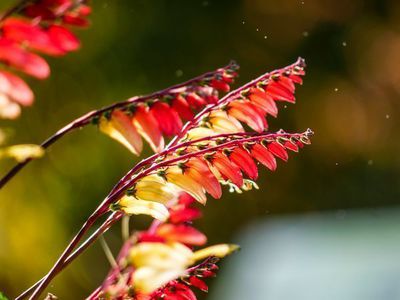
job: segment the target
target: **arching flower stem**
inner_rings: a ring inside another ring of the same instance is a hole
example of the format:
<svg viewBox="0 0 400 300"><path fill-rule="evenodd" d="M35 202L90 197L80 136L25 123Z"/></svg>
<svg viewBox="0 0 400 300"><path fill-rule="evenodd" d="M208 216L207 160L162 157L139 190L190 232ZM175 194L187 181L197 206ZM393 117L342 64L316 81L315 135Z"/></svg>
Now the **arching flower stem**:
<svg viewBox="0 0 400 300"><path fill-rule="evenodd" d="M185 86L198 82L215 75L222 70L237 67L236 63L232 61L227 65L214 71L208 72L182 83L175 85L154 93L142 96L136 96L120 102L95 110L89 112L67 124L39 145L45 150L65 135L73 131L78 128L81 128L93 122L97 118L101 116L105 113L111 110L129 107L130 105L145 102L150 99L154 98L163 97ZM0 190L7 183L22 169L34 159L30 158L15 165L0 181Z"/></svg>
<svg viewBox="0 0 400 300"><path fill-rule="evenodd" d="M113 212L103 223L103 224L99 226L97 230L96 230L74 251L73 251L57 269L57 273L56 272L54 276L58 274L60 272L72 262L76 258L83 252L94 242L98 239L98 237L105 233L111 226L122 218L123 214L122 212ZM45 276L17 297L16 300L21 300L26 298L45 280L46 276Z"/></svg>
<svg viewBox="0 0 400 300"><path fill-rule="evenodd" d="M205 115L213 110L218 107L220 107L238 96L244 91L252 87L256 86L259 82L269 78L275 74L279 72L284 72L292 69L296 67L305 67L305 61L303 58L299 57L296 62L280 70L276 70L272 72L264 74L237 89L234 90L223 97L216 103L207 105L202 111L198 113L194 119L185 124L180 133L180 134L174 137L167 146L166 148L169 148L177 144L181 138L183 138L189 130L195 126Z"/></svg>

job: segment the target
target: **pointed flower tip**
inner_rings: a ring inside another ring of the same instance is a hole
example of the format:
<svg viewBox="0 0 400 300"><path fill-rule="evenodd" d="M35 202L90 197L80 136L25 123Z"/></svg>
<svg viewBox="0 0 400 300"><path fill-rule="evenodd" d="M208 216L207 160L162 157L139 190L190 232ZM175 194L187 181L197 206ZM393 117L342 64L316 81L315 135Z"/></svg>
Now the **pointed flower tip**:
<svg viewBox="0 0 400 300"><path fill-rule="evenodd" d="M303 68L307 66L304 58L300 57L299 56L296 62L296 64Z"/></svg>
<svg viewBox="0 0 400 300"><path fill-rule="evenodd" d="M123 196L117 204L112 205L111 209L116 210L114 209L119 209L129 215L148 215L160 221L165 222L169 217L169 212L167 208L163 204L156 202L136 199L135 197L129 196Z"/></svg>
<svg viewBox="0 0 400 300"><path fill-rule="evenodd" d="M218 245L211 246L194 252L194 260L196 261L204 259L208 257L210 257L214 256L220 258L222 258L236 251L240 248L238 245L232 244L216 244Z"/></svg>
<svg viewBox="0 0 400 300"><path fill-rule="evenodd" d="M313 130L310 128L309 128L303 133L307 136L310 137L314 135L315 134Z"/></svg>

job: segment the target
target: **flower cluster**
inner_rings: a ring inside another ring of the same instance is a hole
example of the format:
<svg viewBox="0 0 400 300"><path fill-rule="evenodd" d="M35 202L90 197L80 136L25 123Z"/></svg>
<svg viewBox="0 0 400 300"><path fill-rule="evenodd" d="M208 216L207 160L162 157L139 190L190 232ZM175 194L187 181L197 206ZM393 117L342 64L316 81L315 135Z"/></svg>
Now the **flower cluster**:
<svg viewBox="0 0 400 300"><path fill-rule="evenodd" d="M230 192L241 193L258 187L255 181L258 177L258 168L261 164L273 172L277 167L277 159L288 161L289 151L296 152L305 145L310 144L310 138L313 132L309 129L302 133L288 133L284 131L268 132L267 116L277 117L279 101L295 103L295 85L302 83L305 65L301 58L295 64L263 75L239 88L228 93L230 86L236 76L237 65L233 64L198 77L187 82L147 96L135 97L87 114L60 130L50 141L54 140L76 127L93 123L98 125L100 130L125 146L134 154L139 155L143 147L142 137L156 153L136 164L118 183L87 220L48 274L20 296L19 300L32 293L31 299L35 300L59 271L123 216L148 215L154 219L148 230L132 233L123 246L116 260L107 252L112 268L102 285L91 294L88 299L179 300L196 300L192 287L205 291L209 290L205 280L216 275L217 261L237 249L236 245L222 244L206 247L207 237L193 226L192 221L202 216L197 203L206 204L208 194L217 199L221 197L225 186ZM78 246L83 236L103 214L110 214L105 222L84 242ZM220 92L227 93L222 97L218 96ZM170 137L169 144L164 142Z"/></svg>
<svg viewBox="0 0 400 300"><path fill-rule="evenodd" d="M110 205L110 209L129 215L147 214L156 219L147 231L135 233L122 249L116 265L101 286L88 299L140 299L144 300L169 299L196 299L192 286L206 292L208 288L204 279L215 275L217 260L231 253L238 246L222 244L204 248L197 251L193 248L204 246L207 240L206 236L193 227L192 221L201 216L199 209L194 206L195 202L206 204L208 194L217 199L222 196L223 186L227 186L230 191L239 193L259 187L254 181L258 176L258 163L273 171L277 168L277 159L288 161L288 150L296 152L306 144L310 144L311 129L299 134L286 133L282 130L275 133L264 132L268 126L266 120L267 114L277 116L277 101L294 102L295 83L302 83L301 77L304 73L304 63L301 59L297 63L287 68L263 75L254 81L216 101L208 104L203 110L175 132L176 137L164 148L155 149L158 153L141 163L139 168L135 168L124 177L120 187L125 193ZM118 140L124 144L129 140L138 140L132 134L136 119L135 111L129 116L120 110L113 110L109 117L103 116L100 126L112 126L120 135ZM158 122L156 130L160 130L165 123L175 126L177 120L159 117L153 110L154 106L164 102L157 100L146 107ZM122 118L130 127L117 125ZM149 132L154 132L154 127L148 126ZM245 132L246 126L254 131Z"/></svg>
<svg viewBox="0 0 400 300"><path fill-rule="evenodd" d="M106 111L98 121L100 130L125 146L133 153L137 155L141 153L143 146L142 137L148 142L154 152L159 152L163 150L165 146L164 137L170 137L178 134L181 130L185 122L193 119L194 115L200 109L210 104L214 104L218 102L220 92L228 92L231 84L237 75L236 71L238 66L233 62L224 68L221 68L187 84L169 90L165 93L151 97L146 97L140 101L133 102L111 111Z"/></svg>
<svg viewBox="0 0 400 300"><path fill-rule="evenodd" d="M37 1L30 1L19 11L19 15L6 18L0 22L0 118L14 119L19 116L21 110L20 106L26 106L31 105L34 99L33 93L24 80L13 73L17 71L39 79L46 79L50 73L49 64L37 53L53 56L61 56L78 49L80 45L78 38L74 35L68 27L86 27L88 23L87 17L91 12L91 8L81 0L39 0Z"/></svg>
<svg viewBox="0 0 400 300"><path fill-rule="evenodd" d="M119 256L116 268L112 270L100 288L95 291L88 299L130 299L145 300L168 299L197 299L190 287L194 287L207 292L208 288L203 279L215 276L215 272L218 268L216 264L219 258L223 257L236 250L237 246L224 244L207 247L193 252L193 247L204 246L207 241L206 236L192 226L191 221L201 216L200 210L193 206L195 199L188 194L183 192L178 197L177 202L169 207L170 215L169 222L163 223L157 222L147 231L138 232L127 241Z"/></svg>

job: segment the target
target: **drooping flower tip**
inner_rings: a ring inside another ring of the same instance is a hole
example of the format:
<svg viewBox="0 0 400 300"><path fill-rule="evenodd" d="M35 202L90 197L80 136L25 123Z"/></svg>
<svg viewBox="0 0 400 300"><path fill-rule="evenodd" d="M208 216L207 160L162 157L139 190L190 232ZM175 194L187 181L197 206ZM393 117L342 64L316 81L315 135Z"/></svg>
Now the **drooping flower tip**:
<svg viewBox="0 0 400 300"><path fill-rule="evenodd" d="M208 257L212 257L214 256L220 258L222 258L233 253L241 248L237 245L231 244L219 244L217 245L211 246L194 252L194 260L197 261L202 260Z"/></svg>

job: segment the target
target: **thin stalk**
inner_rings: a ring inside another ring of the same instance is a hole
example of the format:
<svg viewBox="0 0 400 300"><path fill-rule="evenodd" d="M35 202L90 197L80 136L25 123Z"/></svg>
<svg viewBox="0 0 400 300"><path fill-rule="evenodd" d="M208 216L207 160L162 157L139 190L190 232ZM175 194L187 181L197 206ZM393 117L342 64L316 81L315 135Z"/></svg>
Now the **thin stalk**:
<svg viewBox="0 0 400 300"><path fill-rule="evenodd" d="M124 241L127 241L129 239L130 233L129 223L130 221L130 216L126 215L122 218L121 227L121 234Z"/></svg>
<svg viewBox="0 0 400 300"><path fill-rule="evenodd" d="M94 117L99 117L106 112L114 109L127 107L136 103L141 103L153 98L162 97L180 88L200 81L217 73L219 70L228 68L234 64L232 62L224 67L218 69L214 71L208 72L187 81L148 95L132 97L126 100L89 112L71 122L62 128L39 145L41 145L45 150L53 144L68 133L73 131L78 128L81 128L91 123ZM17 164L9 170L7 174L0 180L0 190L7 183L34 158L30 158Z"/></svg>
<svg viewBox="0 0 400 300"><path fill-rule="evenodd" d="M82 237L97 219L101 215L108 211L108 206L115 201L124 193L126 189L136 181L150 173L160 168L165 167L177 162L191 158L191 157L200 155L215 151L220 149L236 145L268 138L274 138L288 136L294 136L286 133L273 134L269 133L268 134L258 135L231 141L206 149L191 153L156 164L146 169L133 178L127 181L114 192L109 194L85 223L77 234L70 243L64 252L44 279L35 290L30 299L31 300L37 299L40 294L59 271L64 261L73 250ZM234 137L237 134L233 134ZM296 135L300 137L300 134Z"/></svg>
<svg viewBox="0 0 400 300"><path fill-rule="evenodd" d="M69 264L83 252L100 236L105 232L116 222L124 215L120 212L113 212L101 226L86 240L72 253L68 257L64 262L60 268L59 272L69 265ZM24 299L32 293L46 277L45 276L37 282L17 297L16 300L20 300Z"/></svg>

